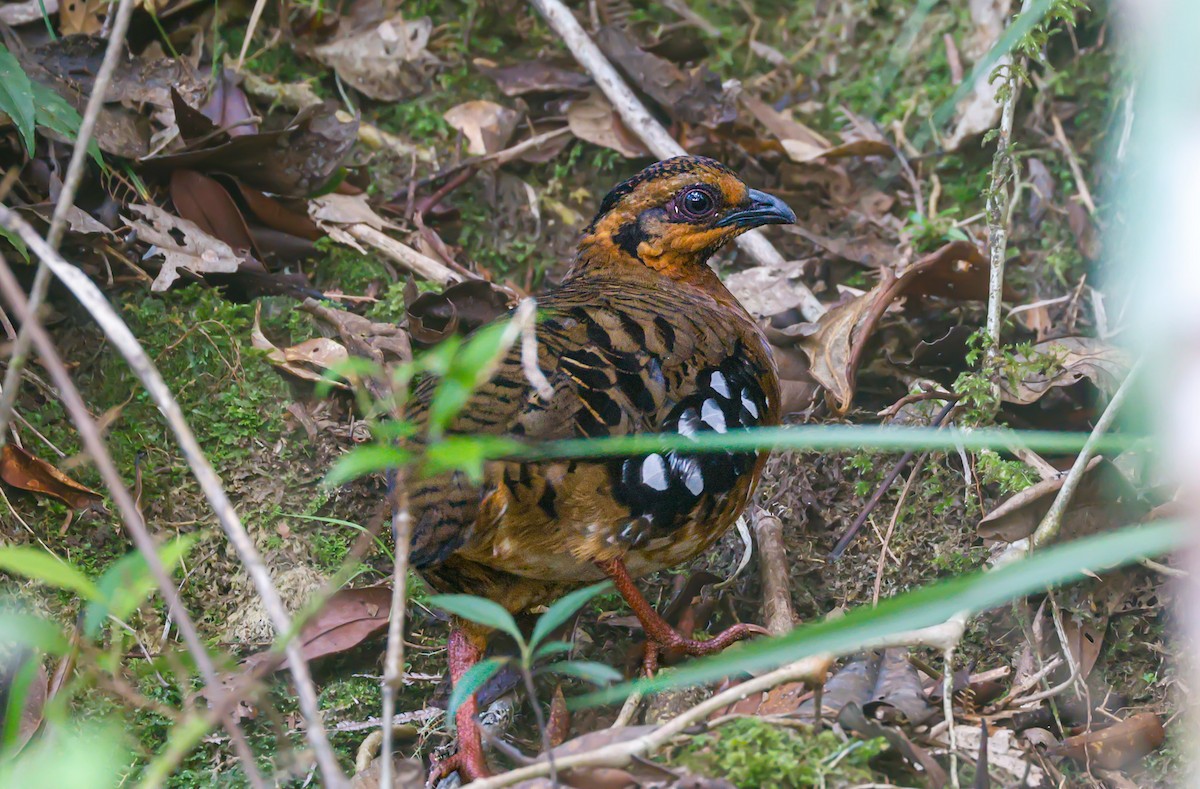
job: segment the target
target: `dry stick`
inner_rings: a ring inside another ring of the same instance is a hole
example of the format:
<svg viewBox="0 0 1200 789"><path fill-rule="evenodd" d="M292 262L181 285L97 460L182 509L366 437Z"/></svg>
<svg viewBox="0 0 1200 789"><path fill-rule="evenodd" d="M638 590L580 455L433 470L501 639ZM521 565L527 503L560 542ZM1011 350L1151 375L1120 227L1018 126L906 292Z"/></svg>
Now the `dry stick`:
<svg viewBox="0 0 1200 789"><path fill-rule="evenodd" d="M141 513L120 475L97 426L50 338L32 310L32 303L26 297L4 258L0 255L0 289L28 332L57 388L63 404L77 428L85 449L91 457L109 491L135 546L143 556L192 657L214 702L227 692L219 681L215 667L170 577L160 559L155 541L146 528ZM257 768L254 756L237 722L227 715L222 720L250 782L256 788L266 787L266 783Z"/></svg>
<svg viewBox="0 0 1200 789"><path fill-rule="evenodd" d="M394 718L397 692L402 685L404 676L404 628L411 520L405 470L399 467L396 473L392 491L394 551L393 585L382 691L382 744L380 758L380 787L388 789L392 788Z"/></svg>
<svg viewBox="0 0 1200 789"><path fill-rule="evenodd" d="M178 403L143 348L94 283L80 270L63 259L23 218L7 207L0 206L0 226L17 234L75 296L122 355L162 413L209 504L247 571L277 632L281 635L292 633L292 623L258 551L231 504L219 478L205 456L184 417ZM298 643L290 638L285 648L289 666L296 688L300 709L307 723L306 733L321 771L324 787L342 787L345 781L321 722L314 685Z"/></svg>
<svg viewBox="0 0 1200 789"><path fill-rule="evenodd" d="M785 635L794 628L794 614L792 610L786 550L782 535L783 527L781 518L758 509L752 522L758 549L759 564L763 582L763 612L765 625L773 636Z"/></svg>
<svg viewBox="0 0 1200 789"><path fill-rule="evenodd" d="M830 664L830 659L825 656L811 656L747 681L724 691L687 710L653 731L631 740L612 744L587 753L556 757L555 762L559 771L580 767L594 767L598 766L619 767L629 763L634 758L654 752L694 724L704 720L711 714L739 701L787 682L823 678ZM469 784L472 789L497 789L547 774L549 767L547 761L541 760L536 763Z"/></svg>
<svg viewBox="0 0 1200 789"><path fill-rule="evenodd" d="M561 0L531 0L532 4L559 36L576 59L587 71L611 102L623 121L655 155L664 159L688 153L648 111L622 79ZM757 229L738 237L738 246L761 265L779 268L785 265L783 257ZM825 312L825 308L811 291L801 284L796 283L797 293L801 301L799 307L806 320L815 321Z"/></svg>
<svg viewBox="0 0 1200 789"><path fill-rule="evenodd" d="M1143 365L1143 360L1139 360L1131 369L1101 415L1067 475L1051 506L1034 533L1030 541L1030 550L1055 538L1059 531L1065 511L1081 481L1099 442L1112 425L1120 409L1132 390L1134 382Z"/></svg>
<svg viewBox="0 0 1200 789"><path fill-rule="evenodd" d="M67 224L67 213L72 208L75 195L81 182L88 154L89 144L112 77L124 48L125 40L135 2L131 0L119 0L109 41L86 106L62 188L53 214L47 239L50 247L57 251ZM0 447L6 442L7 428L21 384L21 373L26 363L30 345L29 330L23 325L10 352L9 363L0 392ZM34 315L38 313L46 297L50 281L50 273L44 261L39 261L29 296L30 309Z"/></svg>

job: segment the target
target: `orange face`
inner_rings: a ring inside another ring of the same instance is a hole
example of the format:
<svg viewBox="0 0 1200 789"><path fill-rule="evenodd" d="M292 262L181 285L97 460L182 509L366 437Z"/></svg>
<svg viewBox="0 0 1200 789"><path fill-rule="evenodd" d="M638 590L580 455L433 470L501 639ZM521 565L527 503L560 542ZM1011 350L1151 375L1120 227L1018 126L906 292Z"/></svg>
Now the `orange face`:
<svg viewBox="0 0 1200 789"><path fill-rule="evenodd" d="M678 157L652 165L614 189L605 199L596 218L585 233L582 247L597 246L610 250L616 256L633 258L652 269L671 275L684 276L697 266L702 266L713 253L745 231L766 224L795 222L795 214L779 198L748 188L732 171L713 160L701 157Z"/></svg>

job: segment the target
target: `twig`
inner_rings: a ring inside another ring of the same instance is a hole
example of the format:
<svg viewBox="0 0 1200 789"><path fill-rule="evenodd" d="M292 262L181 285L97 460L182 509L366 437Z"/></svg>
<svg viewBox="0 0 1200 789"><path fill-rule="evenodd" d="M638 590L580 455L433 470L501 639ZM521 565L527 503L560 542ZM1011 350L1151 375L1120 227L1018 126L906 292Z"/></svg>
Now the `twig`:
<svg viewBox="0 0 1200 789"><path fill-rule="evenodd" d="M125 359L163 415L199 485L252 581L277 632L282 635L292 633L292 623L259 553L224 491L221 481L203 453L171 391L139 342L92 281L80 270L63 259L24 219L7 207L0 206L0 226L18 235L74 295ZM298 643L291 638L285 648L301 711L308 723L307 734L326 787L342 787L345 781L321 723L315 688Z"/></svg>
<svg viewBox="0 0 1200 789"><path fill-rule="evenodd" d="M889 546L904 503L915 479L920 472L929 454L924 451L913 465L899 496L887 529L881 541L881 548L876 568L872 600L872 605L878 605L881 591L882 577L887 555L890 551Z"/></svg>
<svg viewBox="0 0 1200 789"><path fill-rule="evenodd" d="M6 261L0 255L0 289L22 323L57 388L61 400L77 429L83 444L110 493L134 544L142 555L195 662L208 691L217 700L227 692L218 678L215 666L199 634L158 554L158 547L146 528L142 515L120 475L97 426L49 336L41 324ZM251 784L258 789L266 786L249 745L235 720L226 714L221 718Z"/></svg>
<svg viewBox="0 0 1200 789"><path fill-rule="evenodd" d="M895 480L910 461L916 454L916 450L909 450L901 456L877 487L861 513L841 537L829 555L831 560L838 560L859 531L870 515L879 504ZM957 398L948 401L931 422L931 426L938 428L957 404Z"/></svg>
<svg viewBox="0 0 1200 789"><path fill-rule="evenodd" d="M358 223L341 228L353 238L378 250L411 272L427 280L443 285L448 285L460 281L464 278L441 263L400 242L384 233L366 224Z"/></svg>
<svg viewBox="0 0 1200 789"><path fill-rule="evenodd" d="M960 785L958 774L956 732L954 723L953 702L953 666L954 646L948 646L944 651L943 694L943 710L947 727L949 759L949 774L951 786L957 789Z"/></svg>
<svg viewBox="0 0 1200 789"><path fill-rule="evenodd" d="M608 98L623 121L656 156L664 159L688 153L650 113L622 79L561 0L531 0L532 4L563 41L566 47L585 69ZM755 230L738 237L738 246L761 265L779 268L786 266L783 257L760 231ZM811 291L800 283L794 283L794 287L800 300L799 308L807 321L817 321L826 309Z"/></svg>
<svg viewBox="0 0 1200 789"><path fill-rule="evenodd" d="M1125 379L1117 390L1101 415L1067 475L1050 508L1030 539L1030 550L1037 546L1043 545L1057 536L1065 511L1081 481L1088 465L1101 439L1114 422L1118 412L1132 390L1136 378L1144 362L1140 359L1130 370Z"/></svg>
<svg viewBox="0 0 1200 789"><path fill-rule="evenodd" d="M387 644L382 689L382 721L393 721L395 714L396 696L404 682L404 645L403 636L406 606L406 593L411 527L411 515L407 492L406 470L402 467L396 470L392 490L392 524L394 543L393 587L389 616ZM394 733L392 725L383 725L382 730L382 742L380 758L380 787L392 788Z"/></svg>
<svg viewBox="0 0 1200 789"><path fill-rule="evenodd" d="M786 550L782 535L783 525L781 519L774 515L757 509L752 521L758 551L759 563L763 586L763 612L765 625L773 636L785 635L794 628L794 614L792 608Z"/></svg>
<svg viewBox="0 0 1200 789"><path fill-rule="evenodd" d="M808 680L821 682L832 661L827 656L811 656L749 680L717 694L684 712L653 731L631 740L615 743L587 753L562 756L556 759L558 770L565 771L572 768L605 766L619 767L629 763L634 758L651 753L666 745L676 736L713 713L739 701L787 682ZM489 778L469 784L472 789L498 789L547 774L550 768L546 761L541 760L536 763Z"/></svg>
<svg viewBox="0 0 1200 789"><path fill-rule="evenodd" d="M88 155L89 144L110 83L125 45L125 38L135 4L134 0L119 0L109 40L82 118L61 191L53 213L47 239L50 248L58 250L67 225L67 214L74 205L74 198L81 182ZM10 351L8 367L0 391L0 447L6 442L7 428L20 389L21 373L27 360L30 344L29 331L23 324ZM30 291L29 300L31 313L37 315L46 297L50 282L50 273L44 262L39 262Z"/></svg>
<svg viewBox="0 0 1200 789"><path fill-rule="evenodd" d="M986 331L989 342L985 354L985 366L989 369L994 367L1000 342L1003 287L1008 233L1007 223L1011 208L1007 186L1012 170L1011 142L1015 110L1021 87L1018 75L1019 60L1015 57L1007 66L1004 78L1008 84L1009 92L1002 108L1001 118L992 165L990 186L986 201L990 269ZM1023 0L1021 14L1028 12L1031 0Z"/></svg>
<svg viewBox="0 0 1200 789"><path fill-rule="evenodd" d="M1070 169L1075 180L1080 200L1088 210L1093 217L1097 211L1095 203L1089 189L1077 156L1064 131L1059 117L1052 111L1051 116L1055 139L1061 147L1067 160Z"/></svg>
<svg viewBox="0 0 1200 789"><path fill-rule="evenodd" d="M246 28L243 42L235 67L235 71L241 72L244 61L258 24L266 4L266 0L256 0L252 10L251 15Z"/></svg>
<svg viewBox="0 0 1200 789"><path fill-rule="evenodd" d="M465 169L479 166L486 163L494 162L498 164L504 164L532 150L536 150L557 138L570 133L569 126L536 135L505 149L492 153L466 158L416 182L414 187L421 188L443 180Z"/></svg>

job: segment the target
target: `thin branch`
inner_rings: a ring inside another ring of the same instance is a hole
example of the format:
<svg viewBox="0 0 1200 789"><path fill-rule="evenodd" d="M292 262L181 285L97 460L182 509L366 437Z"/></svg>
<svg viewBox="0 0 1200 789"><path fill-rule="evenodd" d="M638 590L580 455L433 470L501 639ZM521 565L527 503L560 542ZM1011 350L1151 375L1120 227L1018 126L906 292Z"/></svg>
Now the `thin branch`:
<svg viewBox="0 0 1200 789"><path fill-rule="evenodd" d="M408 500L405 468L401 467L396 472L391 496L393 509L392 518L394 549L393 584L382 690L382 744L380 758L380 787L392 787L392 781L394 744L393 740L394 726L389 723L395 718L396 696L404 682L404 643L403 636L406 606L406 589L411 531L411 514Z"/></svg>
<svg viewBox="0 0 1200 789"><path fill-rule="evenodd" d="M203 453L171 391L143 348L94 283L80 270L63 259L23 218L7 207L0 206L0 226L17 234L75 296L122 355L162 413L199 485L263 601L266 611L279 635L291 633L292 623L259 553L224 491L221 481ZM322 725L313 681L297 640L289 639L285 648L301 711L308 724L306 731L326 787L342 787L345 781Z"/></svg>
<svg viewBox="0 0 1200 789"><path fill-rule="evenodd" d="M50 249L58 250L67 225L67 214L71 209L84 172L89 146L99 114L105 102L106 93L125 46L125 39L134 7L134 0L119 0L108 44L85 109L59 197L53 213L47 239ZM0 447L6 442L7 428L20 390L21 374L27 360L31 340L28 329L23 324L10 352L8 365L0 392ZM46 297L50 282L50 273L44 262L39 262L29 296L31 314L37 315Z"/></svg>
<svg viewBox="0 0 1200 789"><path fill-rule="evenodd" d="M41 324L6 261L0 255L0 289L22 323L58 390L61 400L77 429L85 449L89 454L109 491L135 546L146 560L147 566L159 589L210 694L216 700L228 693L218 678L216 669L174 584L159 557L157 545L147 529L139 509L120 475L97 426L49 336ZM257 789L266 786L245 736L233 718L224 714L221 720L242 763L249 781Z"/></svg>
<svg viewBox="0 0 1200 789"><path fill-rule="evenodd" d="M531 0L532 4L609 99L627 127L636 134L655 155L664 159L688 153L649 112L620 76L561 0ZM759 230L752 230L737 239L738 246L761 265L779 268L786 266L783 257ZM825 312L825 308L811 291L801 283L793 283L800 301L799 307L806 320L815 321Z"/></svg>
<svg viewBox="0 0 1200 789"><path fill-rule="evenodd" d="M1067 475L1052 504L1030 540L1030 549L1043 545L1057 536L1067 507L1084 476L1087 467L1101 439L1112 425L1120 409L1132 390L1135 380L1143 365L1143 361L1139 360L1131 369L1101 415Z"/></svg>
<svg viewBox="0 0 1200 789"><path fill-rule="evenodd" d="M615 743L587 753L560 756L555 759L559 771L582 767L621 767L635 758L655 752L694 724L704 720L713 713L739 701L787 682L804 681L822 681L832 661L826 656L811 656L749 680L717 694L684 712L653 731L631 740ZM550 766L544 759L532 764L470 784L473 789L497 789L548 774Z"/></svg>
<svg viewBox="0 0 1200 789"><path fill-rule="evenodd" d="M758 509L751 520L758 549L759 566L763 585L763 619L772 636L784 635L795 627L790 588L786 549L783 539L783 524L779 517Z"/></svg>
<svg viewBox="0 0 1200 789"><path fill-rule="evenodd" d="M990 269L986 331L989 342L985 354L985 365L989 370L994 365L1000 342L1003 288L1008 232L1007 224L1011 209L1007 185L1012 173L1012 159L1011 150L1015 108L1019 97L1021 84L1018 72L1020 60L1014 55L1004 75L1009 91L1002 108L1001 118L992 166L990 187L986 199ZM1021 14L1029 10L1030 0L1023 0Z"/></svg>

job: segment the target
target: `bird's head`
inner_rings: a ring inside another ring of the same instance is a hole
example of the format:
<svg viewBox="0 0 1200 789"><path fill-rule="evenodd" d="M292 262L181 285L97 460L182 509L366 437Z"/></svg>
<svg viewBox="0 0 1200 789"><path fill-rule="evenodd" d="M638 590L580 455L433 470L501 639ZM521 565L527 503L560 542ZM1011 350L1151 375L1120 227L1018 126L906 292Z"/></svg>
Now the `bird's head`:
<svg viewBox="0 0 1200 789"><path fill-rule="evenodd" d="M673 278L691 280L708 274L706 260L717 250L749 229L768 224L794 224L796 216L784 202L769 194L749 188L734 172L713 159L694 156L685 156L659 161L614 188L603 200L598 212L580 242L580 265L642 265Z"/></svg>

